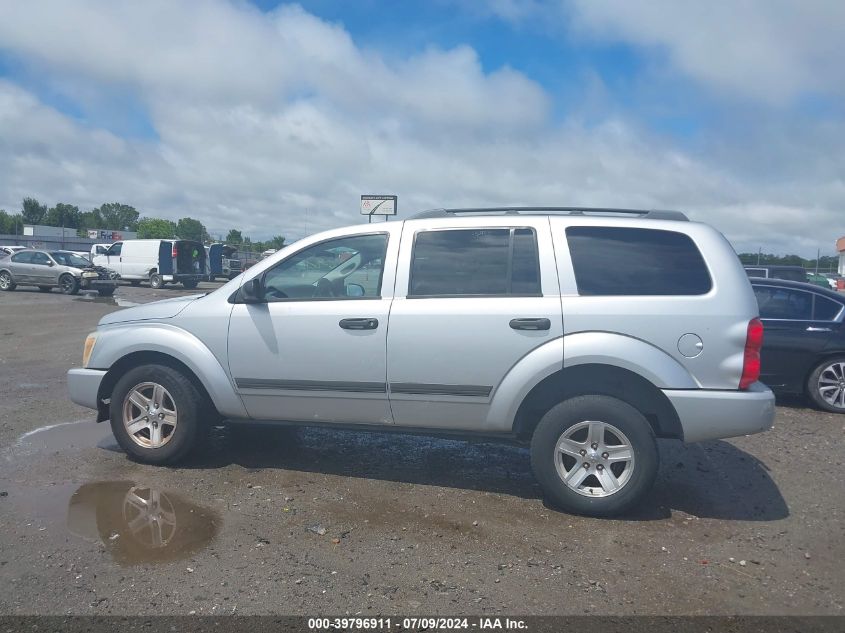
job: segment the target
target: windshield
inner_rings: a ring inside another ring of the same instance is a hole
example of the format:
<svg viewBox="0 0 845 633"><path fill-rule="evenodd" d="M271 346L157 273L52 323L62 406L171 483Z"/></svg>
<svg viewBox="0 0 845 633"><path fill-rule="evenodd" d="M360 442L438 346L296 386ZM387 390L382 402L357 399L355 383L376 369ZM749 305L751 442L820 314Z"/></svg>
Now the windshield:
<svg viewBox="0 0 845 633"><path fill-rule="evenodd" d="M78 268L91 267L91 262L82 257L72 253L66 252L59 251L50 253L51 256L58 264Z"/></svg>

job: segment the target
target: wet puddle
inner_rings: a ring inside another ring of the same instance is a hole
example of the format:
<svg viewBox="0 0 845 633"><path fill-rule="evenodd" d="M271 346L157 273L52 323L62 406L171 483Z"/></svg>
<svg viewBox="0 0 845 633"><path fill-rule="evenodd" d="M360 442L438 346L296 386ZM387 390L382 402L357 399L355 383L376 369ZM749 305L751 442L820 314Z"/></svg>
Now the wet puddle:
<svg viewBox="0 0 845 633"><path fill-rule="evenodd" d="M190 557L208 545L216 536L222 521L217 513L188 501L177 493L126 481L85 483L72 494L67 506L67 526L71 533L90 540L100 540L117 564L132 565L171 561Z"/></svg>
<svg viewBox="0 0 845 633"><path fill-rule="evenodd" d="M60 423L46 426L25 434L18 439L15 445L16 453L22 450L26 452L50 452L62 450L95 447L111 450L119 450L111 431L110 425L106 423L97 423L90 421Z"/></svg>
<svg viewBox="0 0 845 633"><path fill-rule="evenodd" d="M127 566L167 562L191 557L211 543L222 525L222 520L216 512L187 500L178 493L143 484L124 481L100 481L80 485L55 485L36 488L1 485L5 494L0 499L0 507L7 516L17 516L21 532L52 537L59 543L65 542L64 528L73 535L90 542L100 542L116 564Z"/></svg>
<svg viewBox="0 0 845 633"><path fill-rule="evenodd" d="M81 294L73 300L90 303L97 303L109 305L116 305L119 307L133 307L141 305L140 303L127 300L117 296L107 297L100 297L97 293L89 294Z"/></svg>
<svg viewBox="0 0 845 633"><path fill-rule="evenodd" d="M99 541L115 562L121 565L160 563L190 557L208 545L218 533L222 520L216 512L192 502L180 494L155 485L125 481L96 481L83 484L50 484L35 488L21 481L3 481L0 477L0 508L7 526L14 522L23 534L37 534L57 539L58 544L66 540L65 531L89 541ZM20 437L7 453L7 461L11 464L22 459L30 460L37 454L65 453L94 447L107 450L120 451L108 424L87 421L59 423L36 429Z"/></svg>

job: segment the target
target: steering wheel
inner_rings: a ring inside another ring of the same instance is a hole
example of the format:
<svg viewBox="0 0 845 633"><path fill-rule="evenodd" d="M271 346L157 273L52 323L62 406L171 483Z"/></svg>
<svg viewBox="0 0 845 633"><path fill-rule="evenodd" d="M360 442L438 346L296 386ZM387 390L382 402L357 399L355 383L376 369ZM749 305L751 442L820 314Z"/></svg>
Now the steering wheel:
<svg viewBox="0 0 845 633"><path fill-rule="evenodd" d="M265 290L264 293L265 297L276 298L288 298L288 295L274 286L265 286Z"/></svg>
<svg viewBox="0 0 845 633"><path fill-rule="evenodd" d="M316 283L314 297L336 297L333 284L327 279L324 277L319 279L318 279Z"/></svg>

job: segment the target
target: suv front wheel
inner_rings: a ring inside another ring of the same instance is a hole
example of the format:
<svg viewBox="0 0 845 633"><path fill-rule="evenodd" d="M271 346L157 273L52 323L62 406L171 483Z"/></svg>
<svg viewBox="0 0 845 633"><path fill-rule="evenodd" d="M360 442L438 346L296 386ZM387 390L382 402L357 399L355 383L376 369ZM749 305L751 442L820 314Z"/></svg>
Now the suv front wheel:
<svg viewBox="0 0 845 633"><path fill-rule="evenodd" d="M534 473L548 499L555 505L568 512L590 516L612 516L624 512L641 500L651 487L657 474L659 458L655 437L649 423L639 411L624 401L605 395L584 395L571 398L558 404L544 415L534 432L531 443L531 462Z"/></svg>
<svg viewBox="0 0 845 633"><path fill-rule="evenodd" d="M203 399L195 386L187 377L177 370L168 366L151 364L137 367L127 372L116 384L111 395L110 414L112 431L120 446L133 458L141 462L151 464L173 464L202 442L204 430L209 426Z"/></svg>

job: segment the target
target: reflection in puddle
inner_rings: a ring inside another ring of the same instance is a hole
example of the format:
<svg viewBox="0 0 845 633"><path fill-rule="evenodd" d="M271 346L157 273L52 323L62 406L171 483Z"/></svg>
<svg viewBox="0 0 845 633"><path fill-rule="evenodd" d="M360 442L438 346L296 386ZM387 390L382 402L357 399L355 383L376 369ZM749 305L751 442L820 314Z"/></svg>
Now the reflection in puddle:
<svg viewBox="0 0 845 633"><path fill-rule="evenodd" d="M100 540L118 564L129 565L170 561L189 557L209 544L217 534L222 521L215 512L186 501L178 494L128 482L98 482L82 485L72 496L68 504L67 524L71 532L84 538Z"/></svg>

